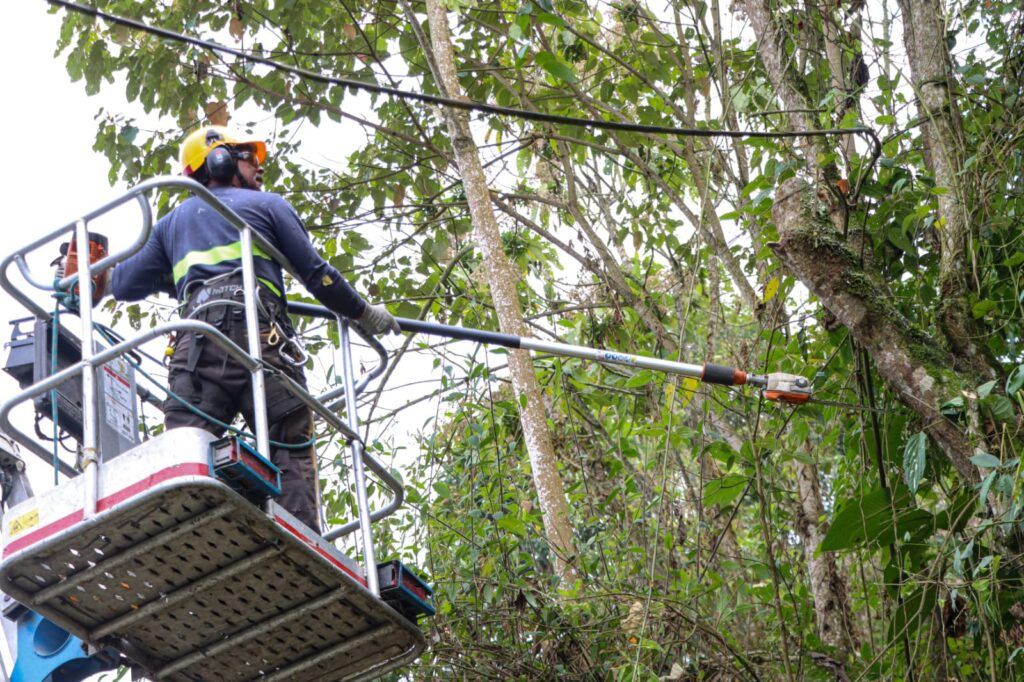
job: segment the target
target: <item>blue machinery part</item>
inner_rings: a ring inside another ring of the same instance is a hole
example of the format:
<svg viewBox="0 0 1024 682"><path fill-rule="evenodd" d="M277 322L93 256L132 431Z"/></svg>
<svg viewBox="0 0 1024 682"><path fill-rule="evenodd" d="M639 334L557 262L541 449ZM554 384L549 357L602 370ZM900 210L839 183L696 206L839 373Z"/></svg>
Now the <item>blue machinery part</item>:
<svg viewBox="0 0 1024 682"><path fill-rule="evenodd" d="M16 661L10 682L78 682L98 673L116 668L118 664L118 655L105 651L89 656L81 640L34 612L24 609L17 619L18 638L17 642Z"/></svg>

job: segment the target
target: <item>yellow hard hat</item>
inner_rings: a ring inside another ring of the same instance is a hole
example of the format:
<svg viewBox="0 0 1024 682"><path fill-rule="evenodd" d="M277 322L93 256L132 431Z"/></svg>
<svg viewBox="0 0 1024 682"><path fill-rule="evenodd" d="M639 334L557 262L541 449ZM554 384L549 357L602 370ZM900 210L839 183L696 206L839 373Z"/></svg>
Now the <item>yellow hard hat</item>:
<svg viewBox="0 0 1024 682"><path fill-rule="evenodd" d="M187 136L180 148L180 159L184 175L191 176L203 165L210 151L218 146L227 145L247 145L253 147L260 164L264 164L266 157L266 146L263 141L250 136L244 135L238 131L224 126L211 125L199 128Z"/></svg>

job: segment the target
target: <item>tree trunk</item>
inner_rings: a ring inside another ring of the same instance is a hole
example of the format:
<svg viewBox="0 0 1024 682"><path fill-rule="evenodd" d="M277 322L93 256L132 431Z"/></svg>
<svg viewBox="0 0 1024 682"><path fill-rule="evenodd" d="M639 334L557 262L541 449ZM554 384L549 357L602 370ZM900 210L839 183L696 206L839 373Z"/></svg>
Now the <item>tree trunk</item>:
<svg viewBox="0 0 1024 682"><path fill-rule="evenodd" d="M849 329L852 336L871 356L881 377L906 406L921 417L924 429L957 470L965 483L978 482L977 470L970 461L974 449L965 434L939 412L939 404L965 385L973 385L972 381L956 374L951 357L935 341L905 318L895 305L891 293L880 279L860 264L860 258L835 230L828 217L828 208L821 203L810 186L802 179L792 178L782 184L777 193L773 213L780 241L772 245L775 253L837 319Z"/></svg>
<svg viewBox="0 0 1024 682"><path fill-rule="evenodd" d="M798 486L799 504L797 509L796 528L802 539L813 598L819 636L824 643L838 649L847 655L857 646L853 631L846 582L837 566L834 552L818 552L828 530L818 477L818 470L815 465L798 461L795 465Z"/></svg>
<svg viewBox="0 0 1024 682"><path fill-rule="evenodd" d="M808 112L813 109L806 85L793 66L794 56L790 55L787 44L790 39L787 14L777 11L768 0L739 0L735 6L749 18L757 40L757 52L785 110L790 131L806 131L817 127ZM805 166L813 178L823 177L831 186L839 176L834 164L819 165L818 158L830 152L824 137L804 137L800 139Z"/></svg>
<svg viewBox="0 0 1024 682"><path fill-rule="evenodd" d="M984 335L968 309L968 256L972 231L965 199L968 195L960 175L964 157L964 139L960 112L951 93L954 88L946 39L946 27L940 3L935 0L900 0L905 42L920 117L925 161L934 178L936 187L944 189L937 197L939 219L936 230L941 248L939 285L941 293L940 324L954 354L963 358L980 377L994 376L985 352L977 342Z"/></svg>
<svg viewBox="0 0 1024 682"><path fill-rule="evenodd" d="M512 383L520 405L520 419L547 537L555 555L556 572L562 581L571 583L575 578L573 536L564 491L540 390L529 354L522 349L509 352L509 365ZM525 337L526 329L517 293L517 284L523 276L508 259L503 249L499 227L494 214L488 186L465 111L444 107L443 112L462 179L473 226L474 238L483 255L484 264L501 332ZM434 76L447 97L465 99L458 81L446 12L439 0L427 0L426 6L432 51L438 72Z"/></svg>
<svg viewBox="0 0 1024 682"><path fill-rule="evenodd" d="M842 17L846 10L829 5L820 8L824 45L833 87L837 101L835 107L837 123L841 123L850 110L859 113L858 92L861 86L855 81L858 74L857 63L864 65L860 50L860 9L853 13L850 32L844 30ZM847 178L851 174L850 165L856 154L856 138L847 135L841 142L847 165ZM854 55L852 63L848 65L844 59L844 45L853 45Z"/></svg>

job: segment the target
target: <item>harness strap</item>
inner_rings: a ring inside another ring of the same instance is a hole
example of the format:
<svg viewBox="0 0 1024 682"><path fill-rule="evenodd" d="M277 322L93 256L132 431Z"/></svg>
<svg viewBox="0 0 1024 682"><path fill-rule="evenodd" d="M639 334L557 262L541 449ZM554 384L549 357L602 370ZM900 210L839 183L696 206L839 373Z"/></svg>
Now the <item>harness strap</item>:
<svg viewBox="0 0 1024 682"><path fill-rule="evenodd" d="M228 334L235 321L242 319L244 290L240 282L240 273L234 271L191 285L187 301L182 305L182 317L197 317L213 324ZM264 336L263 341L273 347L280 345L280 357L288 364L298 366L304 364L307 358L305 351L295 335L283 301L276 297L268 301L264 296L257 295L258 318L270 326L269 332ZM186 361L186 368L198 390L200 384L196 368L201 357L204 336L196 333ZM209 315L210 309L217 309L218 315Z"/></svg>
<svg viewBox="0 0 1024 682"><path fill-rule="evenodd" d="M193 387L196 391L200 391L202 386L197 369L198 362L202 353L202 348L205 336L201 334L195 334L191 343L186 361L186 369L192 381Z"/></svg>

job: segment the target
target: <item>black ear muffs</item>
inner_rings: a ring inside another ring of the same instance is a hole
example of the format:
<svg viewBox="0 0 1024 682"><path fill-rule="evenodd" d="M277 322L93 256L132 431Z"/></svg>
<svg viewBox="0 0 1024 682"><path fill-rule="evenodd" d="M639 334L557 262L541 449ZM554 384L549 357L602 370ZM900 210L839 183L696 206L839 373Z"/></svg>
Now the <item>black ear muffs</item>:
<svg viewBox="0 0 1024 682"><path fill-rule="evenodd" d="M210 179L222 183L230 183L238 172L238 168L237 163L230 149L225 146L217 146L208 153L205 162Z"/></svg>

